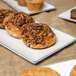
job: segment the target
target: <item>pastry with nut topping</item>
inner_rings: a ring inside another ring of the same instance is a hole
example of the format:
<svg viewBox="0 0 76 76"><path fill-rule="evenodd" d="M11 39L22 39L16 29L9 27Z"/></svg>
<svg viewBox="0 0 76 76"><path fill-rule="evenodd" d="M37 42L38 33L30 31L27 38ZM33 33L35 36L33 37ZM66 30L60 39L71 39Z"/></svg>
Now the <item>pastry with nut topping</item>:
<svg viewBox="0 0 76 76"><path fill-rule="evenodd" d="M32 48L43 49L41 48L46 48L53 45L56 41L56 36L49 26L45 24L39 23L31 23L27 24L24 24L21 29L23 30L22 34L22 38L25 44L30 47Z"/></svg>
<svg viewBox="0 0 76 76"><path fill-rule="evenodd" d="M4 25L6 25L5 28L8 33L13 36L17 38L21 38L22 37L21 34L22 36L22 31L19 29L25 24L34 22L33 18L30 16L22 12L16 12L11 14L7 17L6 18L4 21Z"/></svg>
<svg viewBox="0 0 76 76"><path fill-rule="evenodd" d="M0 28L4 29L5 27L3 24L4 19L10 14L10 13L15 12L15 11L7 9L0 9Z"/></svg>
<svg viewBox="0 0 76 76"><path fill-rule="evenodd" d="M31 68L27 70L26 70L23 72L18 75L20 76L60 76L59 73L50 68L46 67L34 67L36 68Z"/></svg>

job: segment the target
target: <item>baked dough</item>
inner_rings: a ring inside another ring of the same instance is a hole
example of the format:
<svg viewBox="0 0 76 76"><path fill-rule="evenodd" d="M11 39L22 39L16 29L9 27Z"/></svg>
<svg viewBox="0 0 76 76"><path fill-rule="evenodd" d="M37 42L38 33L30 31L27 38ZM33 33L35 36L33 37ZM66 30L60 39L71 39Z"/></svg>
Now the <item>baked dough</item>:
<svg viewBox="0 0 76 76"><path fill-rule="evenodd" d="M11 14L7 17L6 18L4 21L4 25L6 25L5 28L8 33L13 36L17 38L21 38L22 36L22 31L19 29L24 25L22 24L26 24L29 23L34 22L33 18L30 16L24 13L20 12L16 12Z"/></svg>
<svg viewBox="0 0 76 76"><path fill-rule="evenodd" d="M76 76L76 65L75 65L72 70L70 74L70 76Z"/></svg>
<svg viewBox="0 0 76 76"><path fill-rule="evenodd" d="M33 11L34 12L39 11L43 8L44 4L44 0L26 0L28 10Z"/></svg>
<svg viewBox="0 0 76 76"><path fill-rule="evenodd" d="M23 25L23 27L21 29L23 30L22 34L22 38L25 44L30 47L33 48L38 48L39 49L48 47L53 45L56 41L56 36L49 26L45 24L39 23L31 23Z"/></svg>
<svg viewBox="0 0 76 76"><path fill-rule="evenodd" d="M15 12L15 11L7 9L0 9L0 28L4 29L5 27L3 24L4 19L10 14L10 13Z"/></svg>
<svg viewBox="0 0 76 76"><path fill-rule="evenodd" d="M18 0L18 4L21 6L26 6L27 5L26 0Z"/></svg>
<svg viewBox="0 0 76 76"><path fill-rule="evenodd" d="M72 9L71 12L71 19L75 19L76 21L76 9Z"/></svg>
<svg viewBox="0 0 76 76"><path fill-rule="evenodd" d="M18 75L20 76L60 76L57 72L49 68L45 67L40 67L36 68L33 68L26 70L23 72Z"/></svg>

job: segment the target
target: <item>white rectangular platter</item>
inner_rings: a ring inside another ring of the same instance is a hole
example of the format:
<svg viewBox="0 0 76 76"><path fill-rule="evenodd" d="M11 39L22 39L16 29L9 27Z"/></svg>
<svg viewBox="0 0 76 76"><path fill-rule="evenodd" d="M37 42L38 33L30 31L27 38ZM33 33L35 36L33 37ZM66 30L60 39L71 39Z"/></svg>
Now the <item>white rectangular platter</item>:
<svg viewBox="0 0 76 76"><path fill-rule="evenodd" d="M44 67L48 67L53 69L58 72L61 76L70 76L70 73L72 69L74 66L75 64L76 66L76 59L72 59L74 60L71 60L59 62L52 64L47 65Z"/></svg>
<svg viewBox="0 0 76 76"><path fill-rule="evenodd" d="M60 31L56 29L51 27L54 32L56 35L57 39L56 43L52 46L48 48L44 49L33 49L26 46L21 39L17 39L9 35L5 30L1 29L0 30L0 44L9 49L11 49L9 50L15 53L27 60L34 64L35 64L48 57L49 56L50 56L58 51L63 48L76 41L76 38L70 35Z"/></svg>
<svg viewBox="0 0 76 76"><path fill-rule="evenodd" d="M26 8L28 7L23 7L18 5L18 3L14 0L3 0L3 1L13 8L18 11L24 12L30 15L33 14L40 13L40 12L52 10L56 8L55 6L51 5L46 2L44 2L44 6L42 10L41 11L33 12L30 11Z"/></svg>
<svg viewBox="0 0 76 76"><path fill-rule="evenodd" d="M58 17L63 19L71 21L76 22L76 20L75 19L71 19L70 17L71 15L71 11L72 9L76 9L76 6L72 8L67 11L64 12L58 15Z"/></svg>

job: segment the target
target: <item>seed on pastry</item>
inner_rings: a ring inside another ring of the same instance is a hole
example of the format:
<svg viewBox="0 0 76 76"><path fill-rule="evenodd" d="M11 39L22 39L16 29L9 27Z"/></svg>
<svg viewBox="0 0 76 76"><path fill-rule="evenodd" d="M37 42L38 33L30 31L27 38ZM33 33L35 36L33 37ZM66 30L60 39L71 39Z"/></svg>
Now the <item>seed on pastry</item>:
<svg viewBox="0 0 76 76"><path fill-rule="evenodd" d="M50 68L46 67L37 67L35 68L31 68L27 70L26 70L23 72L18 75L20 76L60 76L58 73Z"/></svg>
<svg viewBox="0 0 76 76"><path fill-rule="evenodd" d="M56 36L49 26L45 24L39 23L31 23L27 24L24 24L22 28L21 29L23 30L22 35L23 35L22 38L25 44L30 47L33 48L45 48L53 45L56 41Z"/></svg>
<svg viewBox="0 0 76 76"><path fill-rule="evenodd" d="M21 38L22 37L22 31L20 29L23 26L23 24L31 23L34 22L33 18L30 16L26 14L21 12L15 12L10 14L4 21L4 25L7 25L5 27L6 31L9 33L13 36L17 38ZM8 27L10 27L8 28ZM9 29L10 28L10 29Z"/></svg>
<svg viewBox="0 0 76 76"><path fill-rule="evenodd" d="M5 28L4 24L3 23L4 20L10 13L15 12L15 11L7 9L0 9L0 28L3 28L1 29Z"/></svg>

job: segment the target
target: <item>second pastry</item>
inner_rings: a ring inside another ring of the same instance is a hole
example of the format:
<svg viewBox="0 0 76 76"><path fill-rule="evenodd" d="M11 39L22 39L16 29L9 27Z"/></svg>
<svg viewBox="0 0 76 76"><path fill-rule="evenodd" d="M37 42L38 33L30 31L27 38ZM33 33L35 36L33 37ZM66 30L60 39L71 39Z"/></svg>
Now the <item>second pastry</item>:
<svg viewBox="0 0 76 76"><path fill-rule="evenodd" d="M24 24L30 23L34 22L33 18L30 16L22 12L16 12L9 15L9 16L5 18L4 23L6 31L11 35L17 38L21 38L22 34L21 36L22 33L20 29L23 25Z"/></svg>

